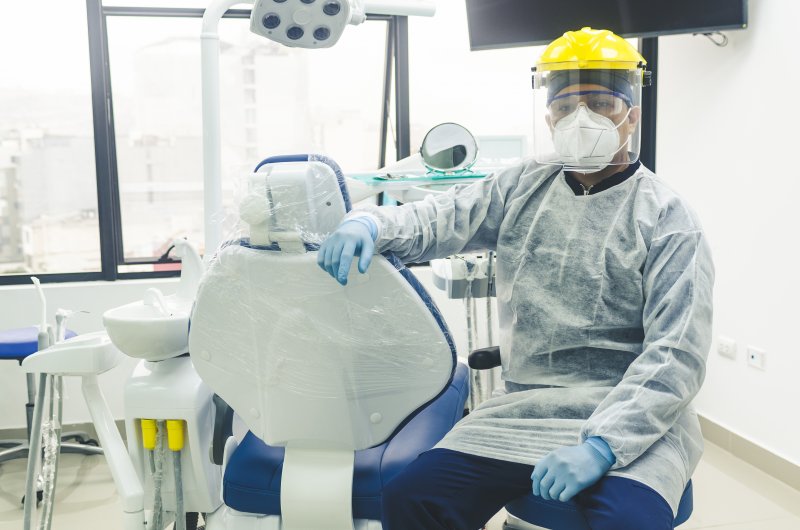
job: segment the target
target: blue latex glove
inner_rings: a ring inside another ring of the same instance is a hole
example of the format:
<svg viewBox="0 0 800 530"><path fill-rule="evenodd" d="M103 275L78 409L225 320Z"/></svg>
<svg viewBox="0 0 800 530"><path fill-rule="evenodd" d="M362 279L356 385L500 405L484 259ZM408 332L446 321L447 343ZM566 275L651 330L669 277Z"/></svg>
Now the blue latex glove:
<svg viewBox="0 0 800 530"><path fill-rule="evenodd" d="M595 437L578 446L564 447L554 450L537 463L531 476L533 494L548 500L554 500L565 502L569 500L582 490L594 484L605 475L614 463L615 458L605 442L600 438ZM608 451L604 452L603 445Z"/></svg>
<svg viewBox="0 0 800 530"><path fill-rule="evenodd" d="M354 257L359 256L358 268L361 273L365 273L371 262L374 252L374 241L377 235L377 228L374 222L366 217L349 219L343 223L321 244L318 254L317 264L343 285L347 285L347 277Z"/></svg>

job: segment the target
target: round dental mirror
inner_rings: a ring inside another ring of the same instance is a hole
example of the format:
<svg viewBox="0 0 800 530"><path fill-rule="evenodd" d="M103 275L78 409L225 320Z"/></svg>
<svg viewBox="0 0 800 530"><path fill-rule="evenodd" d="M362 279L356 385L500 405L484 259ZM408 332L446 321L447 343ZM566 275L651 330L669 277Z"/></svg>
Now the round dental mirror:
<svg viewBox="0 0 800 530"><path fill-rule="evenodd" d="M468 170L476 162L478 151L477 142L472 134L464 127L455 123L442 123L432 128L425 136L420 151L421 156L426 167L432 171L450 173Z"/></svg>

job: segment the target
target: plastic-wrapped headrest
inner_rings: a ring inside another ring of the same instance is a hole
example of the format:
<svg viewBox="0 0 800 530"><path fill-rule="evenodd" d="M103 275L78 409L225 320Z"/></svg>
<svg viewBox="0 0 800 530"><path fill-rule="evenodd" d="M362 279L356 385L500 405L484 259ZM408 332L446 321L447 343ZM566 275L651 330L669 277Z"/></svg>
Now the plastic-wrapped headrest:
<svg viewBox="0 0 800 530"><path fill-rule="evenodd" d="M319 161L285 162L262 165L258 172L247 177L245 189L239 202L239 211L242 221L248 225L252 244L269 245L276 242L294 241L298 243L318 243L338 226L346 211L345 203L337 176L333 168Z"/></svg>

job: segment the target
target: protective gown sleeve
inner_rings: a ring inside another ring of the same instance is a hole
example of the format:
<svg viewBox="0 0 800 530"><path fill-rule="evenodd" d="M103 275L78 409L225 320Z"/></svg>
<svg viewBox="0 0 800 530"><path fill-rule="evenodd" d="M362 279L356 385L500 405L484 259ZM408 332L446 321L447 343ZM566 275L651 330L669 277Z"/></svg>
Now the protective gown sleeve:
<svg viewBox="0 0 800 530"><path fill-rule="evenodd" d="M469 185L455 185L445 193L428 196L424 199L399 206L366 206L350 212L348 218L367 214L378 224L378 236L376 240L377 252L392 251L404 262L421 262L445 257L465 251L495 250L499 229L504 216L506 201L518 182L524 166L515 166Z"/></svg>
<svg viewBox="0 0 800 530"><path fill-rule="evenodd" d="M643 287L645 299L643 314L644 339L642 352L629 366L622 379L600 404L583 426L580 438L599 436L608 443L616 458L615 469L629 465L670 429L698 392L705 376L705 367L712 336L712 297L714 270L709 247L702 231L698 229L675 231L661 230L657 226L643 270Z"/></svg>

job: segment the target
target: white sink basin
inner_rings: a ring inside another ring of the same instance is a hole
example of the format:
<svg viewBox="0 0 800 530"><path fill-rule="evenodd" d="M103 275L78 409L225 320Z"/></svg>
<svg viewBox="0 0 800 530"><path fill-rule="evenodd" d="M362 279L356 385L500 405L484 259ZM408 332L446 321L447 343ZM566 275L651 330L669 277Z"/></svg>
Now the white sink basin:
<svg viewBox="0 0 800 530"><path fill-rule="evenodd" d="M103 319L109 338L120 351L131 357L152 361L159 361L177 356L188 352L188 337L191 302L174 296L162 297L159 292L154 296L146 297L144 301L136 302L112 309L104 313Z"/></svg>

